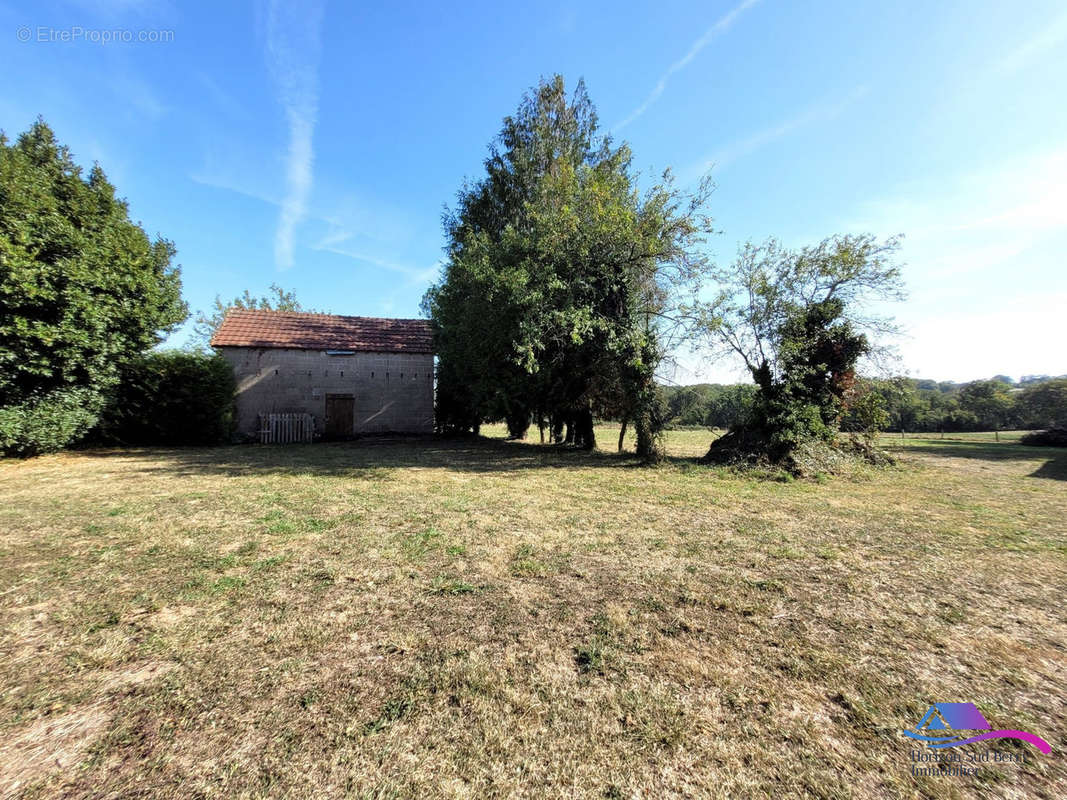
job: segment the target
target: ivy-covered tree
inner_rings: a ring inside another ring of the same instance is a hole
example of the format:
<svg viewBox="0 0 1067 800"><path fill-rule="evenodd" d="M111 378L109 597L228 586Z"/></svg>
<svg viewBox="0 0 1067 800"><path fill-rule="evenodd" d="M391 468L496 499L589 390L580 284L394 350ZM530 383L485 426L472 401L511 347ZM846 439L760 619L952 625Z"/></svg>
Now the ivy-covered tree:
<svg viewBox="0 0 1067 800"><path fill-rule="evenodd" d="M581 81L570 98L559 75L524 97L515 116L507 117L485 163L486 176L460 190L458 208L444 218L449 254L441 282L426 293L424 309L434 325L438 358L438 423L450 430L473 430L484 420L505 419L513 436L522 436L533 418L550 430L553 438L589 448L594 447L593 418L597 415L621 416L635 424L640 455L654 459L659 422L653 376L662 354L662 313L674 295L693 281L704 264L697 247L711 224L702 211L710 189L706 183L691 197L674 188L668 172L659 184L639 193L628 147L598 134L596 113Z"/></svg>
<svg viewBox="0 0 1067 800"><path fill-rule="evenodd" d="M131 358L153 346L188 316L180 294L180 270L171 263L176 250L171 242L161 238L152 239L130 219L126 202L118 197L98 164L85 176L42 119L12 144L0 133L0 452L23 455L58 449L84 433L94 422L104 394L116 381L119 369Z"/></svg>
<svg viewBox="0 0 1067 800"><path fill-rule="evenodd" d="M891 259L899 244L895 238L880 243L871 235L830 237L817 245L792 251L772 239L762 245L745 244L733 265L710 272L721 288L716 298L682 309L691 321L694 335L710 340L716 351L732 353L743 361L758 390L749 416L712 444L708 460L765 459L787 465L796 449L809 440L834 443L847 398L854 387L856 362L873 351L872 335L894 330L891 320L870 314L865 308L866 301L902 298L901 274Z"/></svg>

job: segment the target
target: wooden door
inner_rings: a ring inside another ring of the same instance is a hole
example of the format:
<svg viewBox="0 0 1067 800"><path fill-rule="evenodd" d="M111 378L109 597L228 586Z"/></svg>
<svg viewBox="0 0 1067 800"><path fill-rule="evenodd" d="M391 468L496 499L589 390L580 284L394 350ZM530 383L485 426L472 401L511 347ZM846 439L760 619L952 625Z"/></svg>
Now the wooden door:
<svg viewBox="0 0 1067 800"><path fill-rule="evenodd" d="M354 409L354 395L328 394L326 398L325 425L325 436L332 438L342 438L352 435L353 431Z"/></svg>

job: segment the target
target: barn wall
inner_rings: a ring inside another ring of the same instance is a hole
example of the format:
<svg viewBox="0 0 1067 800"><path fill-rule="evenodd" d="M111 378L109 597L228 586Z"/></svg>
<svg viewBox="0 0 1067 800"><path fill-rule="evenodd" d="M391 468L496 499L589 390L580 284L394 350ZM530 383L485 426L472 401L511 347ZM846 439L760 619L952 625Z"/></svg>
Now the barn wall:
<svg viewBox="0 0 1067 800"><path fill-rule="evenodd" d="M389 432L427 433L433 431L433 356L429 354L357 353L350 355L328 355L323 351L271 348L217 348L234 369L237 383L237 423L240 434L254 434L257 429L257 415L261 413L305 412L313 415L317 432L324 431L326 394L352 394L355 400L354 433Z"/></svg>

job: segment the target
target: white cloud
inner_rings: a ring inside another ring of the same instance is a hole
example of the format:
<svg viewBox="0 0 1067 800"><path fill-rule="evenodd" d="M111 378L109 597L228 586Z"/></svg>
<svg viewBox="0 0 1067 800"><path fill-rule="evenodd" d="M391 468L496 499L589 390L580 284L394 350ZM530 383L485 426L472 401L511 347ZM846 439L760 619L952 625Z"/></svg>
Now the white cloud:
<svg viewBox="0 0 1067 800"><path fill-rule="evenodd" d="M341 243L356 239L376 242L394 250L416 238L419 228L405 209L399 207L380 197L348 188L339 196L330 196L329 187L324 187L320 181L316 193L318 201L306 203L305 218L327 225L327 233L320 237L312 249L324 249L325 245ZM234 165L242 156L233 148L209 155L202 168L189 174L189 178L199 184L235 193L280 208L285 205L285 198L274 194L268 187L261 170L259 175L252 174L252 168L246 164L242 167Z"/></svg>
<svg viewBox="0 0 1067 800"><path fill-rule="evenodd" d="M989 178L1002 194L1006 202L990 204L989 213L961 223L960 230L995 229L1036 232L1067 228L1067 148L1007 167L999 174L993 173Z"/></svg>
<svg viewBox="0 0 1067 800"><path fill-rule="evenodd" d="M1007 53L996 65L999 71L1011 74L1028 66L1067 41L1067 13L1064 13L1047 24L1038 32L1024 43Z"/></svg>
<svg viewBox="0 0 1067 800"><path fill-rule="evenodd" d="M848 227L855 229L888 224L891 230L905 230L909 237L944 237L950 234L966 234L966 241L974 241L975 233L1012 235L1031 234L1067 229L1067 145L1057 148L1024 154L963 175L941 177L935 182L914 182L903 187L892 196L871 202L862 211L862 222L852 221Z"/></svg>
<svg viewBox="0 0 1067 800"><path fill-rule="evenodd" d="M1018 378L1028 374L1067 374L1067 357L1063 349L1063 309L1067 308L1067 292L1051 293L1039 292L1017 295L1009 299L995 297L997 308L984 310L977 314L965 307L919 318L908 325L909 335L900 346L903 361L914 376L944 380L965 381L1005 374Z"/></svg>
<svg viewBox="0 0 1067 800"><path fill-rule="evenodd" d="M387 259L381 258L353 248L339 246L350 238L348 234L340 235L335 231L326 235L317 243L311 247L316 250L346 257L362 263L371 265L383 270L400 274L408 278L404 285L411 286L430 283L439 272L444 260L439 260L429 267L415 267Z"/></svg>
<svg viewBox="0 0 1067 800"><path fill-rule="evenodd" d="M670 66L663 74L652 91L642 104L638 107L628 116L614 127L615 132L620 131L641 116L651 105L655 103L665 90L669 79L676 73L687 66L710 42L730 28L739 16L756 4L760 0L744 0L714 23L700 38L696 40L685 55Z"/></svg>
<svg viewBox="0 0 1067 800"><path fill-rule="evenodd" d="M287 269L294 264L294 240L297 227L306 215L312 186L314 161L313 134L318 112L318 81L317 68L321 43L322 7L317 4L287 4L277 0L272 0L267 10L266 29L266 50L268 63L288 123L289 141L286 159L286 192L282 205L275 237L275 261L279 269Z"/></svg>
<svg viewBox="0 0 1067 800"><path fill-rule="evenodd" d="M685 171L684 175L695 176L703 174L711 167L721 169L771 143L809 125L830 121L839 116L847 107L867 94L870 89L866 86L859 86L843 98L815 105L797 115L772 126L726 145Z"/></svg>
<svg viewBox="0 0 1067 800"><path fill-rule="evenodd" d="M443 260L439 260L429 267L413 266L379 254L399 252L411 242L416 228L406 212L383 200L350 191L341 197L331 200L328 212L310 203L305 205L304 216L326 230L308 246L313 250L340 255L366 265L405 276L407 280L401 282L400 288L427 284L436 278ZM253 176L234 177L232 164L224 166L225 159L215 158L201 170L188 175L194 182L240 195L284 210L286 201L259 185Z"/></svg>
<svg viewBox="0 0 1067 800"><path fill-rule="evenodd" d="M190 173L188 177L195 182L202 185L231 192L257 200L263 203L281 208L283 204L283 200L268 192L253 188L225 173L225 172L209 168L196 172Z"/></svg>

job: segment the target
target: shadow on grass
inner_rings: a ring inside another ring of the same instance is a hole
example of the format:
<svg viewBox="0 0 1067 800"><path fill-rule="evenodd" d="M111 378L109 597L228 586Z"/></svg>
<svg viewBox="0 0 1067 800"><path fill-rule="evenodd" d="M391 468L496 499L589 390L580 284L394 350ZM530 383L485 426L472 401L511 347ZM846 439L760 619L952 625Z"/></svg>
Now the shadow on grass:
<svg viewBox="0 0 1067 800"><path fill-rule="evenodd" d="M976 442L931 439L908 442L892 449L943 457L981 460L993 462L1045 460L1035 471L1029 473L1028 477L1033 477L1057 480L1067 480L1067 451L1059 448L1027 446L1013 443Z"/></svg>
<svg viewBox="0 0 1067 800"><path fill-rule="evenodd" d="M155 448L89 449L80 451L82 455L93 458L143 459L145 472L169 472L179 475L316 475L356 477L377 475L381 470L400 468L444 468L461 471L489 473L534 469L599 467L613 468L638 466L639 460L631 453L577 450L565 447L482 438L420 437L368 437L356 441L291 445L241 445L211 448Z"/></svg>

